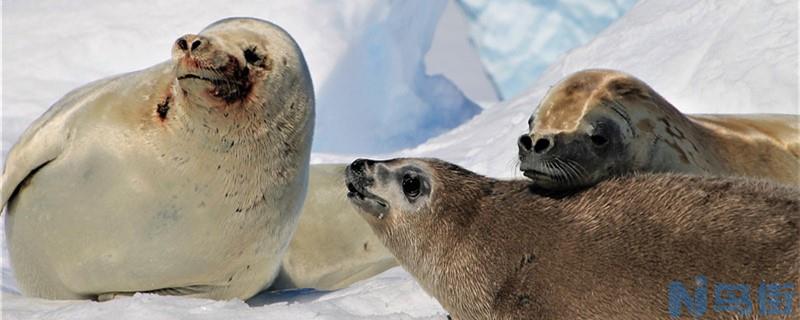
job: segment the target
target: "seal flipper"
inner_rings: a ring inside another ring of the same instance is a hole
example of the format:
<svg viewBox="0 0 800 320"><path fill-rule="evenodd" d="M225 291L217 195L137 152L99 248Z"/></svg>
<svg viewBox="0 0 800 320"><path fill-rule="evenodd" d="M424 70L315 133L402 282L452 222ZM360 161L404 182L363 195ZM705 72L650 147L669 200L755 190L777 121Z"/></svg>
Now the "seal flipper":
<svg viewBox="0 0 800 320"><path fill-rule="evenodd" d="M128 297L132 296L136 293L152 294L170 296L193 296L207 293L212 290L215 286L207 285L190 285L192 286L167 288L146 291L128 292L113 292L98 294L96 300L102 302L111 300L122 297Z"/></svg>
<svg viewBox="0 0 800 320"><path fill-rule="evenodd" d="M74 119L86 105L85 100L97 95L96 91L119 77L113 77L91 83L72 91L55 103L41 116L32 123L20 137L18 141L8 153L0 180L0 211L6 206L22 182L31 177L35 172L54 160L63 152L75 131L73 127Z"/></svg>
<svg viewBox="0 0 800 320"><path fill-rule="evenodd" d="M62 143L58 142L50 146L35 145L38 143L46 144L50 139L43 139L36 137L23 137L17 145L12 149L6 162L0 183L0 210L7 205L10 200L23 185L25 181L27 181L38 171L54 160L62 152Z"/></svg>

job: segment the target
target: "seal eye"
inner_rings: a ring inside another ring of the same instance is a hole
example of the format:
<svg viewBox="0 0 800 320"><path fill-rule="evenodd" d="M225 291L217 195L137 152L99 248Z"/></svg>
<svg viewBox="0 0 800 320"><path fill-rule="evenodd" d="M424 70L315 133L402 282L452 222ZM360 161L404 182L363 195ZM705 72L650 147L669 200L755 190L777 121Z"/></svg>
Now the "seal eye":
<svg viewBox="0 0 800 320"><path fill-rule="evenodd" d="M420 192L421 184L419 177L407 174L402 178L402 187L403 191L407 198L414 199L419 196Z"/></svg>
<svg viewBox="0 0 800 320"><path fill-rule="evenodd" d="M595 134L590 136L591 141L597 146L601 146L605 145L608 141L607 138L601 135L599 135Z"/></svg>
<svg viewBox="0 0 800 320"><path fill-rule="evenodd" d="M243 51L244 55L244 57L247 63L255 65L259 63L261 60L263 58L256 53L256 49L255 47L251 47L249 48L248 48Z"/></svg>

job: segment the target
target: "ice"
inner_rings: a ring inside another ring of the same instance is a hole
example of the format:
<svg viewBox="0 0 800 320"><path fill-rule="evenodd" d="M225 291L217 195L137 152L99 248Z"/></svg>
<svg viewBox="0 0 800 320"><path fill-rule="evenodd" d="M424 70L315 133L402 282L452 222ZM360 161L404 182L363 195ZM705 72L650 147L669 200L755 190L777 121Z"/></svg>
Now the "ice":
<svg viewBox="0 0 800 320"><path fill-rule="evenodd" d="M350 31L355 39L343 59L338 60L330 76L332 80L325 83L318 89L319 108L315 136L315 152L388 152L404 147L415 146L464 122L479 112L481 108L469 99L450 81L442 75L427 75L424 63L437 23L446 2L442 1L424 2L395 1L387 3L369 17L371 21Z"/></svg>
<svg viewBox="0 0 800 320"><path fill-rule="evenodd" d="M506 99L514 97L532 84L548 66L569 50L586 43L635 4L637 0L594 0L590 1L576 0L457 0L469 18L471 29L471 38L479 50L483 62L502 98Z"/></svg>
<svg viewBox="0 0 800 320"><path fill-rule="evenodd" d="M518 177L516 165L516 138L527 129L526 121L545 91L560 78L579 69L599 67L620 69L643 79L681 110L688 113L798 112L798 5L796 1L753 1L739 0L712 2L689 0L644 0L585 45L568 53L549 67L534 84L512 100L491 106L468 122L417 147L398 152L350 152L314 153L311 158L315 163L349 161L357 157L432 156L452 161L481 173L503 178ZM31 31L24 36L6 36L5 48L6 86L3 111L13 117L2 124L13 123L13 128L2 128L16 135L48 104L76 85L103 75L128 70L135 64L143 67L161 59L165 54L154 54L152 48L137 48L138 44L157 42L166 50L173 37L159 37L159 28L180 28L190 32L198 30L215 17L208 9L186 7L188 17L172 16L165 20L165 9L147 11L104 2L62 2L58 3L14 2L4 6L23 10L4 25L7 29ZM47 301L20 297L15 293L8 262L3 259L3 319L230 319L444 319L444 312L402 269L396 268L342 290L331 292L300 291L263 294L248 302L207 300L139 295L106 303L79 301ZM359 6L365 2L349 1L327 5L322 1L312 10L288 10L289 1L271 11L278 22L297 35L307 54L319 67L314 79L318 85L334 75L336 60L327 55L342 53L341 38L316 35L305 23L320 25L359 24L369 12ZM100 54L116 45L135 52L122 67L85 65L75 69L67 69L58 63L80 63L91 49ZM256 5L237 5L241 10L220 6L214 12L254 16ZM52 49L52 28L59 29L64 48ZM92 24L103 15L117 23L99 30ZM133 11L136 18L117 17L108 6ZM104 49L71 42L105 40ZM78 35L70 31L72 24L91 29L91 33ZM62 56L55 62L47 61L45 52L55 50ZM118 39L110 36L116 33L142 33L137 37ZM94 8L76 12L63 9L74 5ZM60 11L73 12L68 20L58 15ZM193 21L191 14L203 16L203 22ZM166 6L166 2L154 1L153 6ZM47 28L36 25L48 20ZM4 135L3 141L14 141Z"/></svg>
<svg viewBox="0 0 800 320"><path fill-rule="evenodd" d="M484 70L477 50L473 45L469 36L469 26L467 18L455 0L449 0L436 29L431 47L425 58L426 72L431 75L442 74L453 82L467 97L483 106L492 104L498 101L499 97L497 91L488 75Z"/></svg>

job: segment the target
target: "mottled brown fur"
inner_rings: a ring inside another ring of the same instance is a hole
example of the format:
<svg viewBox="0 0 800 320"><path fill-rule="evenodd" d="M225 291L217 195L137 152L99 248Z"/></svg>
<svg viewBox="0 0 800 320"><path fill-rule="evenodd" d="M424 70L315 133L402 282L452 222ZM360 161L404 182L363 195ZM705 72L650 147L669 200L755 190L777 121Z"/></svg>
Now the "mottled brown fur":
<svg viewBox="0 0 800 320"><path fill-rule="evenodd" d="M733 178L648 174L609 179L591 188L573 193L540 193L524 181L501 181L481 176L437 160L399 159L372 164L391 168L418 167L433 180L430 197L413 212L400 211L392 200L384 218L377 218L364 208L365 218L401 263L455 319L670 319L667 309L667 285L673 281L681 281L693 290L693 278L700 275L708 277L710 296L713 283L743 283L755 288L762 282L800 284L800 190L768 182ZM709 296L709 310L703 319L733 319L736 314L712 312L713 297ZM369 186L365 189L385 199L393 198L377 187ZM754 309L750 319L759 316L758 303L754 301ZM796 306L792 318L800 316ZM800 302L795 294L794 306Z"/></svg>

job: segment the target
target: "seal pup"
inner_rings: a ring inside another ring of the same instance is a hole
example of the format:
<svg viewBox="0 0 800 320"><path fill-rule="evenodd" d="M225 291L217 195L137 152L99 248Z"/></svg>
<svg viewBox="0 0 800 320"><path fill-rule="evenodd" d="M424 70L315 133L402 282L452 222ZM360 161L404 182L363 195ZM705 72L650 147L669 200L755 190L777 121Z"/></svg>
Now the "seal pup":
<svg viewBox="0 0 800 320"><path fill-rule="evenodd" d="M734 175L767 179L796 186L800 185L800 115L684 115L642 81L620 71L591 69L578 72L567 77L550 89L529 121L529 132L518 139L520 169L539 187L556 190L567 190L592 185L605 178L636 172L667 172L720 175Z"/></svg>
<svg viewBox="0 0 800 320"><path fill-rule="evenodd" d="M11 263L21 290L25 295L54 299L106 299L141 292L220 299L247 299L270 284L278 272L281 257L294 231L306 189L314 113L313 86L301 51L289 34L270 22L247 18L232 18L216 22L198 34L179 37L172 47L172 60L138 71L93 82L66 95L30 126L10 152L2 176L2 204L7 206L6 234Z"/></svg>
<svg viewBox="0 0 800 320"><path fill-rule="evenodd" d="M398 265L394 257L382 243L352 205L342 190L344 184L346 164L316 164L310 166L309 184L308 190L296 230L283 258L280 272L270 289L314 288L320 290L333 290L346 287L358 281L369 278Z"/></svg>
<svg viewBox="0 0 800 320"><path fill-rule="evenodd" d="M761 282L800 285L800 190L780 184L740 178L642 174L611 179L577 193L542 193L526 181L503 181L481 176L446 162L430 159L402 159L375 161L360 159L348 167L346 186L349 198L400 263L456 319L668 319L668 285L678 280L693 290L695 276L706 276L709 283L745 284L756 289ZM728 312L708 312L707 318L731 318L736 315ZM759 316L757 302L752 316ZM794 306L800 301L800 296L794 295Z"/></svg>

